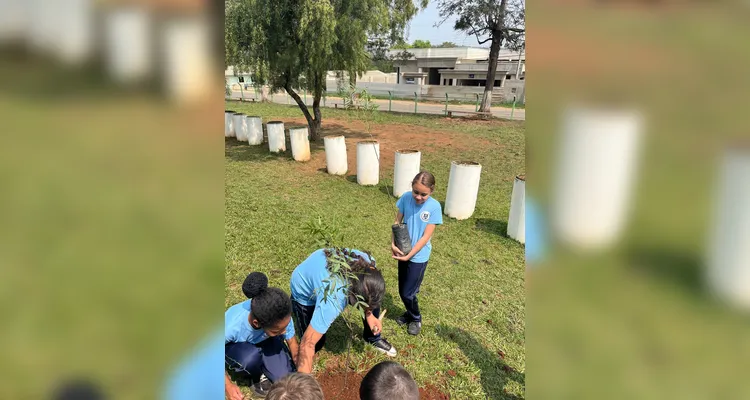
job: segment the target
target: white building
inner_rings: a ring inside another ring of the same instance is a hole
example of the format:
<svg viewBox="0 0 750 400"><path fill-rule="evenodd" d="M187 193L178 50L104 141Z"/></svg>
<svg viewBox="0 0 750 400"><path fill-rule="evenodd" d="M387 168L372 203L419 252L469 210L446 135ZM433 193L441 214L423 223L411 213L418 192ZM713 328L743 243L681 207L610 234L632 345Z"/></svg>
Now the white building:
<svg viewBox="0 0 750 400"><path fill-rule="evenodd" d="M399 57L405 50L389 50L389 55L394 58L394 66L397 70L397 83L402 84L453 86L484 86L486 82L490 50L486 48L464 47L448 48L405 49L411 56L405 59ZM525 80L525 52L519 52L500 49L494 87L504 87L506 80Z"/></svg>

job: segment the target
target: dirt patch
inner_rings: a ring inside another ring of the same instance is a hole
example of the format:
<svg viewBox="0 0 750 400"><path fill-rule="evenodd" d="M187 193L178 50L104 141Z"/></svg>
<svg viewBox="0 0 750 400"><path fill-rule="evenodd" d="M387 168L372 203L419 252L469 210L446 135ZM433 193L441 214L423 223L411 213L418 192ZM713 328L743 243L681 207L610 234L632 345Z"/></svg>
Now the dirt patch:
<svg viewBox="0 0 750 400"><path fill-rule="evenodd" d="M381 178L393 172L395 154L396 150L411 149L428 152L432 149L452 149L458 151L462 151L472 148L485 148L493 144L486 139L468 136L457 132L449 132L425 128L413 125L397 124L371 124L369 135L365 122L357 120L333 119L325 119L321 137L330 136L342 136L346 138L348 169L347 176L356 175L356 144L361 141L379 141L380 151ZM325 169L325 156L322 138L319 142L311 142L312 155L311 160L301 165L303 171L311 173L318 173ZM306 120L301 117L296 118L280 118L279 121L285 122L285 128L301 126L306 126Z"/></svg>
<svg viewBox="0 0 750 400"><path fill-rule="evenodd" d="M347 400L359 400L359 391L360 385L365 373L357 373L351 370L345 371L340 366L335 366L317 374L316 378L322 389L326 399ZM450 396L444 393L435 386L429 384L419 388L420 396L420 400L449 400Z"/></svg>

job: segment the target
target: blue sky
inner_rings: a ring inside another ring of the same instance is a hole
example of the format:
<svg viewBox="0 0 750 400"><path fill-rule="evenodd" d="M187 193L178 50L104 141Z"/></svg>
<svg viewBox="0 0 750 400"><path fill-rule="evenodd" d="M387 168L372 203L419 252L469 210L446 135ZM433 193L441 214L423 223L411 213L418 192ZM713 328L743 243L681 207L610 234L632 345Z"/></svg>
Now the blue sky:
<svg viewBox="0 0 750 400"><path fill-rule="evenodd" d="M456 18L450 18L438 28L433 26L441 20L437 6L437 1L431 1L426 9L417 14L411 22L407 39L409 43L417 39L425 40L429 40L432 45L438 45L446 41L453 42L460 46L479 46L475 36L467 36L465 33L453 30L453 24ZM481 46L488 47L489 42Z"/></svg>

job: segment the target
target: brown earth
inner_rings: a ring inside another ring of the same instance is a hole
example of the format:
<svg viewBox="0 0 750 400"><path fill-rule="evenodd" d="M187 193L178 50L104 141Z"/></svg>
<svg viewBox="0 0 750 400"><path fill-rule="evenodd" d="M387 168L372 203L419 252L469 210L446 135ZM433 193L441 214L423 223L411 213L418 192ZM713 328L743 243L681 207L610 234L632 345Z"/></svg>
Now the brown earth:
<svg viewBox="0 0 750 400"><path fill-rule="evenodd" d="M368 128L365 122L357 120L335 119L326 119L321 136L346 136L347 154L349 170L346 175L356 175L356 144L361 141L374 140L380 142L381 171L392 171L394 163L395 151L405 149L416 149L424 152L431 148L445 148L460 151L470 148L480 148L492 145L488 140L474 137L468 137L457 132L448 132L411 125L397 124L372 124L369 128L370 134L367 133ZM311 145L312 154L309 162L304 163L301 167L303 171L313 173L325 171L325 154L323 150L323 139ZM277 118L285 123L285 130L291 127L306 126L306 120L302 117L296 118ZM488 121L487 123L498 123L502 126L501 122ZM475 123L480 121L471 121Z"/></svg>
<svg viewBox="0 0 750 400"><path fill-rule="evenodd" d="M359 390L364 374L355 372L350 370L345 370L339 366L333 366L316 375L316 378L322 389L326 399L345 400L359 400ZM450 396L434 386L429 384L419 389L421 400L449 400Z"/></svg>

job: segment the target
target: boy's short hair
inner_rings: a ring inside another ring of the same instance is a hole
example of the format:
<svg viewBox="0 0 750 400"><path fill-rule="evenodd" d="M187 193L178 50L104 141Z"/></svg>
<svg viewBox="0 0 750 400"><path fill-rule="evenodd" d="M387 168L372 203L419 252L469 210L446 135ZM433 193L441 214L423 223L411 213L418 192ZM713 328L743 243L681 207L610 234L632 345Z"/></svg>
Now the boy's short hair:
<svg viewBox="0 0 750 400"><path fill-rule="evenodd" d="M365 375L360 386L360 400L388 400L392 399L407 400L419 400L419 390L417 384L408 372L399 363L391 361L385 361L376 365Z"/></svg>
<svg viewBox="0 0 750 400"><path fill-rule="evenodd" d="M302 373L292 373L273 384L266 397L266 400L324 400L323 392L319 384L311 375Z"/></svg>

